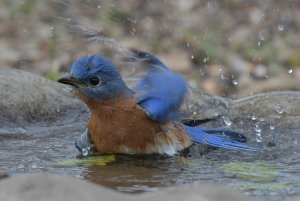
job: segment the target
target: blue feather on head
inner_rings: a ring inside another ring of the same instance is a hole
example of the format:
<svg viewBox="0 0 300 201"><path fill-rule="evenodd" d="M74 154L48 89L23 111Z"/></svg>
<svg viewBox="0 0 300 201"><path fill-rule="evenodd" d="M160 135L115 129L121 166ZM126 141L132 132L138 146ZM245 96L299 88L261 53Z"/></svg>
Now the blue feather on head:
<svg viewBox="0 0 300 201"><path fill-rule="evenodd" d="M72 64L70 75L74 77L79 84L79 89L81 93L90 98L95 99L106 99L122 97L128 97L132 92L128 88L122 78L115 65L108 59L102 56L98 55L93 55L89 56L85 56L79 59Z"/></svg>

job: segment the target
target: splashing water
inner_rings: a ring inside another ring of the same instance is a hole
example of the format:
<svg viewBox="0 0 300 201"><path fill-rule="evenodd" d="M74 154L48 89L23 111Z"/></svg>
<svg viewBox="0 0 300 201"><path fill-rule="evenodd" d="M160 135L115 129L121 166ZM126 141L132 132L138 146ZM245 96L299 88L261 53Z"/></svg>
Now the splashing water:
<svg viewBox="0 0 300 201"><path fill-rule="evenodd" d="M280 23L277 27L278 31L280 31L280 32L284 30L285 26L281 24Z"/></svg>
<svg viewBox="0 0 300 201"><path fill-rule="evenodd" d="M225 126L231 126L232 122L229 118L228 116L222 116L222 118L223 122L227 125Z"/></svg>
<svg viewBox="0 0 300 201"><path fill-rule="evenodd" d="M277 105L276 110L277 113L282 114L283 112L283 108L279 105Z"/></svg>
<svg viewBox="0 0 300 201"><path fill-rule="evenodd" d="M259 124L258 121L255 125L255 129L254 127L256 137L256 141L259 143L263 142L262 141L262 134L261 133L262 129L261 129Z"/></svg>
<svg viewBox="0 0 300 201"><path fill-rule="evenodd" d="M270 125L270 127L272 139L271 139L273 144L275 145L277 142L277 135L275 129L275 125Z"/></svg>

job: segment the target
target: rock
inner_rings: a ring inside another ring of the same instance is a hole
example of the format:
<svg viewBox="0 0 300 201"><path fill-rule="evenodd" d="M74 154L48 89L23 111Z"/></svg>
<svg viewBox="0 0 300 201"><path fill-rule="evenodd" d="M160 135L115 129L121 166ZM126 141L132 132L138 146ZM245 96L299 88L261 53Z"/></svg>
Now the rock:
<svg viewBox="0 0 300 201"><path fill-rule="evenodd" d="M229 105L231 105L232 101L231 99L224 98L216 96L211 95L204 92L193 88L186 98L181 108L182 112L185 117L185 118L200 119L207 119L216 120L220 117L227 113Z"/></svg>
<svg viewBox="0 0 300 201"><path fill-rule="evenodd" d="M227 201L248 201L255 200L238 193L218 187L214 187L197 184L167 188L159 191L133 195L117 192L98 185L86 182L82 180L74 179L66 176L45 174L25 174L11 177L0 182L0 200L11 201L48 201L52 200L61 201L59 200L68 201L93 201L98 199L104 201L109 201L113 200L118 201L130 201L141 200L148 201L152 200L179 201L185 200L190 201L194 200L201 201L220 201L218 200Z"/></svg>
<svg viewBox="0 0 300 201"><path fill-rule="evenodd" d="M86 107L78 100L73 97L67 87L63 85L33 74L22 71L9 69L0 69L0 128L7 127L25 126L29 124L34 124L52 121L61 121L63 124L63 119L74 120L79 118L83 113L87 113ZM66 118L71 117L73 118Z"/></svg>
<svg viewBox="0 0 300 201"><path fill-rule="evenodd" d="M300 92L284 91L278 91L259 94L235 100L214 96L195 90L194 90L186 100L182 108L186 117L196 119L212 119L205 123L201 124L202 127L227 127L227 129L238 129L246 133L252 133L257 122L263 130L270 130L270 127L274 126L281 129L291 129L300 130L300 125L294 122L300 122L300 107L299 102L300 96Z"/></svg>
<svg viewBox="0 0 300 201"><path fill-rule="evenodd" d="M299 201L300 200L300 196L296 196L298 197L294 197L287 200L288 201Z"/></svg>
<svg viewBox="0 0 300 201"><path fill-rule="evenodd" d="M8 177L8 175L2 172L0 172L0 179L2 179Z"/></svg>
<svg viewBox="0 0 300 201"><path fill-rule="evenodd" d="M257 119L266 124L272 124L283 125L291 129L298 129L300 128L298 123L294 123L300 121L300 107L299 102L300 94L299 92L283 91L264 93L240 99L233 101L229 108L228 115L232 121L237 123L244 120L244 127L248 127L245 125L254 126L248 123L252 122L250 121L253 117Z"/></svg>

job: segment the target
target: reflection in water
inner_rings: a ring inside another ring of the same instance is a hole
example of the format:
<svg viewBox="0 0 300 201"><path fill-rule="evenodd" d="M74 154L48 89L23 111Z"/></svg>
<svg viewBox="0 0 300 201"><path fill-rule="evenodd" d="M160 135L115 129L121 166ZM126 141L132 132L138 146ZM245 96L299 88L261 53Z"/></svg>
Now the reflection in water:
<svg viewBox="0 0 300 201"><path fill-rule="evenodd" d="M82 174L84 178L94 182L105 186L123 191L130 192L138 192L155 190L159 187L163 186L163 181L165 176L172 164L177 162L180 167L180 162L171 158L163 157L153 157L153 156L149 158L140 156L135 158L134 156L117 156L115 161L111 163L104 166L88 167Z"/></svg>

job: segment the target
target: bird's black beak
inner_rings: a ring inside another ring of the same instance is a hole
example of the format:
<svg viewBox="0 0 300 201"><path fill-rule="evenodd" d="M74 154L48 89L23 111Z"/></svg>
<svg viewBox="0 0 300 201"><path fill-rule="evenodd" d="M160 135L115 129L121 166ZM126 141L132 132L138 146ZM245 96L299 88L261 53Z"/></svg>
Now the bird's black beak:
<svg viewBox="0 0 300 201"><path fill-rule="evenodd" d="M70 85L75 87L78 88L79 88L80 83L78 81L75 77L71 76L65 76L67 77L63 77L57 80L57 82L64 84Z"/></svg>

